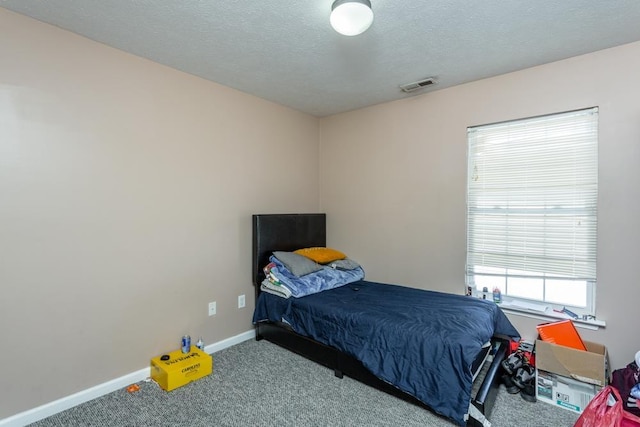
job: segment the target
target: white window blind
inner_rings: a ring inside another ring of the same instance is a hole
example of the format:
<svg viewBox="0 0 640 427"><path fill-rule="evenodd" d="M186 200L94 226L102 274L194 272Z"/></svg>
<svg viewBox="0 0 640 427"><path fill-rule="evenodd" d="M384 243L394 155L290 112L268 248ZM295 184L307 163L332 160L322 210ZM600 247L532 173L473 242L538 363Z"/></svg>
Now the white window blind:
<svg viewBox="0 0 640 427"><path fill-rule="evenodd" d="M578 111L468 128L469 158L468 166L467 223L467 279L480 269L487 271L497 268L501 271L517 271L520 276L566 278L596 282L597 178L597 157L598 107Z"/></svg>

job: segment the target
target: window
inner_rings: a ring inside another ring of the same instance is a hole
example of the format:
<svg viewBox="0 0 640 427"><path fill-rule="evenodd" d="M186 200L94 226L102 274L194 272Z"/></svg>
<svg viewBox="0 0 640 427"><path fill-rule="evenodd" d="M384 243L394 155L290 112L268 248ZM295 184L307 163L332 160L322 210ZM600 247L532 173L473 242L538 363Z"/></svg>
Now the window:
<svg viewBox="0 0 640 427"><path fill-rule="evenodd" d="M595 315L597 196L597 127L598 107L583 110L468 128L467 249L466 279L468 286L477 291L500 289L505 299L523 303L537 303L558 308L564 307L579 314Z"/></svg>

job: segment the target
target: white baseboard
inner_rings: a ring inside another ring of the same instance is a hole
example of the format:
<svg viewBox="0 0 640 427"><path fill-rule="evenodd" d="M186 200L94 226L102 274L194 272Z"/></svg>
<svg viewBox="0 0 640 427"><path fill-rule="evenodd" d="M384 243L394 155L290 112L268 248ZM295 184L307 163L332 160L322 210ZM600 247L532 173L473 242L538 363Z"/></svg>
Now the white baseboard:
<svg viewBox="0 0 640 427"><path fill-rule="evenodd" d="M205 353L212 354L232 346L251 339L255 339L255 330L251 330L240 334L209 345L205 346Z"/></svg>
<svg viewBox="0 0 640 427"><path fill-rule="evenodd" d="M83 403L102 396L137 382L147 379L150 375L150 369L148 367L87 389L54 401L0 420L0 427L22 427ZM212 344L205 347L205 352L212 354L255 337L255 331L251 330Z"/></svg>

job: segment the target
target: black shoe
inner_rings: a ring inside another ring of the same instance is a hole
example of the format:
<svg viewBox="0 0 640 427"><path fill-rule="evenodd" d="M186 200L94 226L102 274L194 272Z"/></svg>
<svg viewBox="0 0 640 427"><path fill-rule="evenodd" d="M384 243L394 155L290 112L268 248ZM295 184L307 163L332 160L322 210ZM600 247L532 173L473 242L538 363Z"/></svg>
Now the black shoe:
<svg viewBox="0 0 640 427"><path fill-rule="evenodd" d="M525 400L529 402L534 403L537 401L536 396L536 391L535 389L536 385L535 380L535 376L527 381L526 381L523 388L521 393L521 397Z"/></svg>
<svg viewBox="0 0 640 427"><path fill-rule="evenodd" d="M501 378L504 385L505 385L507 392L511 394L515 394L519 393L521 389L515 385L510 375L506 374L504 374Z"/></svg>
<svg viewBox="0 0 640 427"><path fill-rule="evenodd" d="M521 389L524 389L526 384L531 380L535 381L535 368L528 364L526 364L519 368L513 380L514 384Z"/></svg>
<svg viewBox="0 0 640 427"><path fill-rule="evenodd" d="M510 375L515 374L519 368L523 366L527 361L523 353L519 351L514 352L509 357L502 361L501 365L506 372Z"/></svg>

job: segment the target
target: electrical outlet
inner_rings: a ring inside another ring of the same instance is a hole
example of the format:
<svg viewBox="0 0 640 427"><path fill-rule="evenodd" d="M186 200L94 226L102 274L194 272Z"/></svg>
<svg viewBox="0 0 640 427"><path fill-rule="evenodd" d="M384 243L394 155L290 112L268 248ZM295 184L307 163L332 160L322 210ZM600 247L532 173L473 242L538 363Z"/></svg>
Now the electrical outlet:
<svg viewBox="0 0 640 427"><path fill-rule="evenodd" d="M215 301L208 303L208 315L211 316L215 315L216 313L216 303Z"/></svg>
<svg viewBox="0 0 640 427"><path fill-rule="evenodd" d="M245 307L245 295L243 294L238 296L238 308L242 308Z"/></svg>

